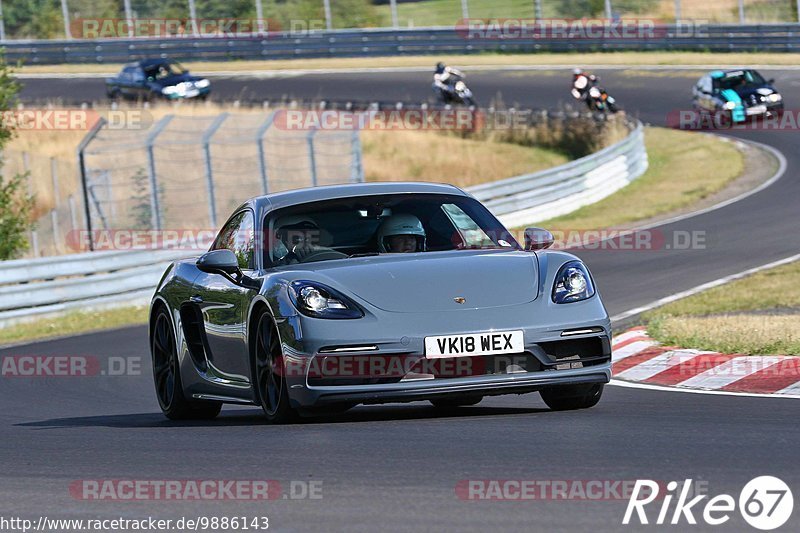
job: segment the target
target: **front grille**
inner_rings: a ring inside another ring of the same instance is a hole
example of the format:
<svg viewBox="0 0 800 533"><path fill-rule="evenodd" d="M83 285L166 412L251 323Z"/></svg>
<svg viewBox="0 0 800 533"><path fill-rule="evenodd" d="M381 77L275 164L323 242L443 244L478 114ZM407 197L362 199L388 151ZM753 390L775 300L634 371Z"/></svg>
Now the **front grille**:
<svg viewBox="0 0 800 533"><path fill-rule="evenodd" d="M611 350L608 336L570 339L537 343L548 359L544 364L549 369L583 368L609 362L611 358Z"/></svg>

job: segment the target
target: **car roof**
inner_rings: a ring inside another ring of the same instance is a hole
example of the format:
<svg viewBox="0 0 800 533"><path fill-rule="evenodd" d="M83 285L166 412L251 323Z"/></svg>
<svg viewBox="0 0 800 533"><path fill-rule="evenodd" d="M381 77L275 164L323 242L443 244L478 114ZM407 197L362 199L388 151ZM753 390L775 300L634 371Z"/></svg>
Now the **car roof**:
<svg viewBox="0 0 800 533"><path fill-rule="evenodd" d="M292 190L270 194L253 198L248 202L261 209L272 210L306 203L359 196L393 194L444 194L464 196L470 196L456 186L448 184L421 182L375 182L371 183L348 184L312 187Z"/></svg>
<svg viewBox="0 0 800 533"><path fill-rule="evenodd" d="M166 63L174 63L174 60L167 58L148 58L150 59L145 59L134 62L125 66L139 66L145 68Z"/></svg>

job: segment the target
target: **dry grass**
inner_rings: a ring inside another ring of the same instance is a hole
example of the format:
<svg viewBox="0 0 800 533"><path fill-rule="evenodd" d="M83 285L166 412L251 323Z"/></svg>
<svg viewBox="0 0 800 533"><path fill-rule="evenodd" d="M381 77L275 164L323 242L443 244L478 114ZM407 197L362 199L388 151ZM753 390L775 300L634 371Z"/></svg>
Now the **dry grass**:
<svg viewBox="0 0 800 533"><path fill-rule="evenodd" d="M675 302L646 313L643 317L651 336L666 344L732 353L800 355L800 316L797 312L800 307L800 261L765 271Z"/></svg>
<svg viewBox="0 0 800 533"><path fill-rule="evenodd" d="M320 69L374 69L377 63L380 67L411 68L429 68L438 60L461 67L522 65L543 66L583 65L589 67L597 64L626 66L671 65L681 66L702 65L773 65L777 66L786 65L794 66L800 63L800 53L728 53L724 54L704 52L596 52L591 53L479 54L470 55L412 56L369 58L346 58L212 62L185 62L185 66L194 72L247 72ZM120 70L122 64L78 64L74 65L35 65L23 66L18 70L22 74L52 74L67 73L112 74Z"/></svg>
<svg viewBox="0 0 800 533"><path fill-rule="evenodd" d="M738 314L698 317L672 316L661 319L655 324L649 327L648 331L660 341L668 345L688 347L725 353L736 353L756 355L800 355L800 330L797 326L800 315L796 314Z"/></svg>
<svg viewBox="0 0 800 533"><path fill-rule="evenodd" d="M554 151L538 147L529 147L500 142L465 139L434 132L392 131L366 131L362 133L363 158L366 180L371 181L442 181L465 187L553 167L568 162L568 157Z"/></svg>
<svg viewBox="0 0 800 533"><path fill-rule="evenodd" d="M650 166L646 174L607 198L569 214L542 222L541 226L556 230L575 230L629 227L640 221L687 207L720 190L742 173L744 166L743 154L731 144L715 137L696 133L649 127L645 133Z"/></svg>
<svg viewBox="0 0 800 533"><path fill-rule="evenodd" d="M66 314L56 319L43 319L28 323L20 324L0 329L0 345L57 337L74 335L96 331L136 325L147 324L148 310L147 306L132 306L117 309L101 310L90 312L75 312Z"/></svg>

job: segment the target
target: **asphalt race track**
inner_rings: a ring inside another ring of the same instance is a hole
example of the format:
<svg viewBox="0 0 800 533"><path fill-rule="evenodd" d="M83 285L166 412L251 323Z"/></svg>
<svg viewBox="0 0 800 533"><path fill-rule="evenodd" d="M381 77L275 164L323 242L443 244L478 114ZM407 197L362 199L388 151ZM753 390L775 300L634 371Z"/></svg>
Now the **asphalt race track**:
<svg viewBox="0 0 800 533"><path fill-rule="evenodd" d="M271 528L281 531L469 530L564 531L655 530L659 527L621 526L627 501L613 498L602 501L464 501L455 489L462 480L602 480L611 482L646 478L664 482L691 478L705 484L709 493L738 495L745 483L760 475L776 475L800 493L800 472L795 455L800 436L794 400L705 395L608 387L600 405L587 411L560 413L548 411L537 395L486 399L478 406L438 412L426 404L359 407L346 414L284 427L264 426L256 408L226 408L216 422L173 424L161 417L153 390L145 328L138 327L4 349L0 355L92 355L103 361L109 357L142 357L141 376L66 378L2 378L2 475L0 515L37 517L48 511L52 518L128 517L269 516ZM676 231L705 231L707 247L703 250L601 251L579 254L588 262L612 316L696 285L799 253L800 237L798 132L750 132L736 134L778 148L788 159L787 173L772 186L733 205L659 228L667 236ZM288 495L292 482L322 481L322 499L282 499L266 502L134 502L84 501L70 494L70 483L86 479L267 479L279 481ZM215 98L251 100L298 98L425 100L429 95L429 73L309 75L266 79L213 79ZM652 124L663 124L669 111L689 108L689 88L697 76L684 72L601 72L604 84L629 112ZM500 94L507 104L551 108L567 101L569 72L478 72L468 73L470 85L481 103ZM67 103L103 98L102 83L98 79L28 80L21 96L29 103L59 96ZM767 71L787 98L786 109L793 109L800 74ZM721 530L752 531L738 513ZM681 532L716 529L682 522ZM797 511L785 528L797 530ZM658 506L647 515L655 521Z"/></svg>

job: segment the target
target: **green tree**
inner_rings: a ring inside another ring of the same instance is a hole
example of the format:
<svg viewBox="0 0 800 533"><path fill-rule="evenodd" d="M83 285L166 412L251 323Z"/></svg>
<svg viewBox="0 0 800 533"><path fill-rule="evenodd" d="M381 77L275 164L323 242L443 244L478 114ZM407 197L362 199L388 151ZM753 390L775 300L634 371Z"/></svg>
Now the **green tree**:
<svg viewBox="0 0 800 533"><path fill-rule="evenodd" d="M34 202L34 198L26 192L26 175L17 174L9 178L4 178L2 172L2 159L0 159L0 260L10 259L17 256L29 246L25 234L34 226L30 220ZM0 115L6 116L16 103L19 86L12 74L12 69L1 59L3 50L0 50ZM0 124L0 154L6 144L14 137L13 121L3 120Z"/></svg>

